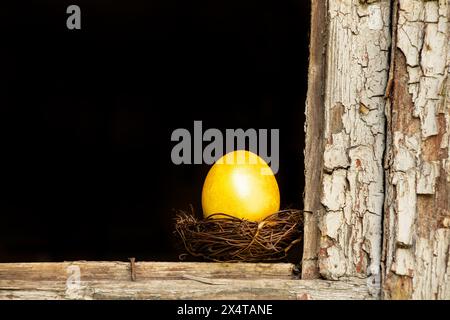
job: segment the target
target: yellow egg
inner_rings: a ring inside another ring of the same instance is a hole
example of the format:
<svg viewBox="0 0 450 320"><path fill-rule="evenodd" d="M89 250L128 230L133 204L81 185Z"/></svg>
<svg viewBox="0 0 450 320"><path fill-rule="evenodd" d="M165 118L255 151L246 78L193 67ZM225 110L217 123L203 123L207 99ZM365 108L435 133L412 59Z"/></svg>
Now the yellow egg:
<svg viewBox="0 0 450 320"><path fill-rule="evenodd" d="M202 192L202 200L203 214L205 218L215 213L224 213L242 219L246 219L252 221L259 221L272 214L278 211L280 206L280 197L278 185L273 172L265 161L255 154L244 150L239 150L228 153L215 162L210 170L205 180Z"/></svg>

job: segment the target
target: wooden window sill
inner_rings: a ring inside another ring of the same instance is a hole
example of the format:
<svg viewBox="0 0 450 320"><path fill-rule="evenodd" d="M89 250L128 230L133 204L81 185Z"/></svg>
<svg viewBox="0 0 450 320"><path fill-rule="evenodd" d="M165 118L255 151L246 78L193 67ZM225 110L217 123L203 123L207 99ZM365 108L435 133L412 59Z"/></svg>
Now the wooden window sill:
<svg viewBox="0 0 450 320"><path fill-rule="evenodd" d="M257 299L272 300L281 299L285 300L300 299L376 299L370 293L365 279L351 278L339 281L315 280L298 280L293 272L293 265L286 263L198 263L176 262L136 262L132 267L130 262L96 262L77 261L57 263L0 263L0 300L7 299L170 299ZM133 273L135 280L131 279Z"/></svg>

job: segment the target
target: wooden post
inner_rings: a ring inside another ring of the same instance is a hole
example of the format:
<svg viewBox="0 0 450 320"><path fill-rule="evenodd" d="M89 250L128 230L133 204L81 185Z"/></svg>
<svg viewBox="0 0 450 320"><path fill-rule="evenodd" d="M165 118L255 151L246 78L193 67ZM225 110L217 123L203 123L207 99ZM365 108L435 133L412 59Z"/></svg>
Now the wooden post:
<svg viewBox="0 0 450 320"><path fill-rule="evenodd" d="M388 121L387 132L386 169L386 193L384 227L383 264L383 293L385 299L450 299L450 108L449 100L450 92L448 79L449 67L449 1L397 0L395 6L396 15L393 22L394 40L392 54L392 83L389 104L386 113Z"/></svg>
<svg viewBox="0 0 450 320"><path fill-rule="evenodd" d="M305 131L306 140L304 153L305 167L304 212L304 239L302 265L302 279L314 279L319 278L318 259L319 237L318 218L323 210L320 200L320 191L322 178L323 158L323 149L324 141L323 136L324 118L325 114L324 109L324 94L325 64L326 60L325 53L327 31L326 10L326 1L320 0L312 0L311 5L310 52L309 60L308 81L308 86L305 116L306 114Z"/></svg>
<svg viewBox="0 0 450 320"><path fill-rule="evenodd" d="M383 155L385 144L385 100L384 95L388 79L390 38L390 1L330 0L313 2L310 68L310 87L308 92L306 158L306 171L305 208L317 216L320 230L318 256L320 274L325 278L337 280L349 276L367 278L367 283L374 293L379 293L380 274L382 215L384 195ZM316 167L321 176L310 183L315 188L308 188L308 176ZM318 24L317 7L325 13ZM324 79L322 86L317 85L316 78ZM317 62L322 63L324 71L317 67ZM315 132L310 126L320 126ZM319 196L320 206L314 200ZM315 167L310 161L319 163ZM322 53L315 46L321 46ZM313 118L314 111L319 114ZM316 158L308 159L312 154ZM321 37L326 37L322 44ZM321 86L325 89L322 95Z"/></svg>

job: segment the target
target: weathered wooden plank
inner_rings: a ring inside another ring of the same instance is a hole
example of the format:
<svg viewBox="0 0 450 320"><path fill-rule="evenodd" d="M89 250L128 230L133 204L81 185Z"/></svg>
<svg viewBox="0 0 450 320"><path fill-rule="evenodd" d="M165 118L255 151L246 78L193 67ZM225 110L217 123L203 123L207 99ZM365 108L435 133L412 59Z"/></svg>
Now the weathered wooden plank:
<svg viewBox="0 0 450 320"><path fill-rule="evenodd" d="M40 282L12 281L0 280L0 299L142 299L206 299L249 300L254 299L261 300L286 300L307 299L316 300L329 299L333 300L350 299L373 299L366 288L364 281L358 280L350 282L342 281L337 282L316 280L289 280L285 281L275 280L246 280L236 281L228 279L220 279L210 283L193 280L152 280L132 282L93 281L81 282L79 288L68 290L64 284L50 281Z"/></svg>
<svg viewBox="0 0 450 320"><path fill-rule="evenodd" d="M305 148L304 152L305 166L304 211L304 235L302 265L302 279L312 279L319 278L318 258L319 246L319 236L318 219L324 209L320 200L320 193L322 180L323 156L324 140L323 136L324 120L324 99L325 65L326 59L325 54L327 30L326 9L326 1L318 0L312 0L311 5L310 50L308 76L308 88L305 114L306 118L305 127Z"/></svg>
<svg viewBox="0 0 450 320"><path fill-rule="evenodd" d="M140 262L135 264L136 274L136 281L131 280L130 264L122 262L65 262L63 263L38 263L0 264L0 299L373 299L364 279L343 279L339 281L313 280L295 280L292 271L293 266L289 264L253 264L239 263L233 264L211 263L166 263Z"/></svg>
<svg viewBox="0 0 450 320"><path fill-rule="evenodd" d="M386 101L384 97L388 79L390 38L390 1L386 0L361 1L357 0L328 0L327 14L326 77L324 104L325 124L323 128L325 141L321 195L321 202L325 209L320 221L321 238L319 256L320 275L328 279L338 279L347 276L369 277L368 281L373 284L374 291L379 291L380 277L382 216L384 193L383 155L385 146L385 120L384 111Z"/></svg>
<svg viewBox="0 0 450 320"><path fill-rule="evenodd" d="M272 279L289 280L297 278L293 271L293 265L288 263L236 263L176 262L136 262L134 265L136 279L143 280L156 280L160 279L171 280L185 279L186 276L200 276L213 279L217 278L242 279ZM114 261L110 262L105 261L101 262L75 261L76 262L46 263L0 263L0 279L17 280L44 281L59 281L66 280L70 271L77 267L82 275L84 280L107 280L126 281L131 279L131 263Z"/></svg>
<svg viewBox="0 0 450 320"><path fill-rule="evenodd" d="M384 299L450 299L450 117L450 88L448 79L450 60L450 25L449 21L450 9L449 1L397 0L398 15L394 28L396 39L393 61L393 77L392 92L389 107L386 112L388 121L388 146L386 154L386 189L383 256L385 267L383 273L383 287Z"/></svg>

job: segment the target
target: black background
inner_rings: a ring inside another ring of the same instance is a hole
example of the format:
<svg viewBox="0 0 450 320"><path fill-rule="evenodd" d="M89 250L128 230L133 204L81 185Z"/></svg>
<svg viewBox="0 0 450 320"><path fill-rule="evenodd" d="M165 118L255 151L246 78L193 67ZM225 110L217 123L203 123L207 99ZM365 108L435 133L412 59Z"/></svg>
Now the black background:
<svg viewBox="0 0 450 320"><path fill-rule="evenodd" d="M299 315L306 318L330 318L361 319L361 315L370 310L371 319L384 319L388 313L394 316L409 318L416 316L429 317L429 310L433 309L443 315L448 309L448 301L424 301L412 300L408 301L356 300L343 301L339 300L255 300L251 301L219 300L152 300L140 301L136 300L104 301L99 300L93 301L75 301L0 301L0 306L3 312L11 311L15 316L26 316L45 313L47 318L53 319L60 319L61 315L69 313L75 317L84 317L88 314L98 316L106 316L113 319L121 319L128 317L132 314L161 315L166 319L203 319L198 315L178 315L179 308L190 307L207 307L213 309L221 310L222 305L235 305L239 304L258 305L272 305L272 315L260 315L228 314L224 315L215 312L210 314L207 319L289 319Z"/></svg>
<svg viewBox="0 0 450 320"><path fill-rule="evenodd" d="M193 120L203 120L203 128L280 128L280 168L277 176L282 198L282 207L302 207L301 198L303 187L303 129L308 55L309 0L230 0L66 1L48 1L15 1L13 5L1 4L2 36L2 77L6 80L0 91L0 142L2 165L0 180L0 262L14 261L113 260L134 256L139 260L176 260L179 253L173 237L173 209L187 209L191 203L201 216L201 188L209 165L174 166L170 158L172 130L182 127L193 131ZM82 30L68 30L66 9L69 4L80 5Z"/></svg>

